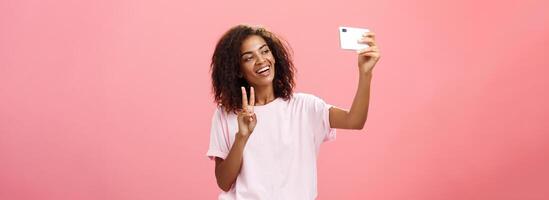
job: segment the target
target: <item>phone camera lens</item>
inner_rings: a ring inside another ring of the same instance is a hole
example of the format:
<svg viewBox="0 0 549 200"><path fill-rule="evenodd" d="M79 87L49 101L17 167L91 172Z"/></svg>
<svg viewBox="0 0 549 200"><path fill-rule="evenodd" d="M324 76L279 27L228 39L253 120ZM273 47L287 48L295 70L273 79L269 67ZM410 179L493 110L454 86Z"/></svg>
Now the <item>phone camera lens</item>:
<svg viewBox="0 0 549 200"><path fill-rule="evenodd" d="M347 29L343 28L342 31L343 32L347 32Z"/></svg>

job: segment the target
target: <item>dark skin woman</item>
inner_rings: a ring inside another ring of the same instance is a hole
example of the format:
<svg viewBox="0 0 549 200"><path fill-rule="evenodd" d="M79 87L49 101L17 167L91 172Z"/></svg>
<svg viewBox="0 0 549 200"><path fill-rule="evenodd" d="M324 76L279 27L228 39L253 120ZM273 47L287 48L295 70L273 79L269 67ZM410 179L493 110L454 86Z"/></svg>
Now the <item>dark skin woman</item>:
<svg viewBox="0 0 549 200"><path fill-rule="evenodd" d="M274 34L264 28L241 25L234 27L222 36L217 45L212 60L211 69L212 73L213 91L216 103L222 106L226 111L237 114L238 131L228 154L225 159L215 157L215 174L218 186L224 191L228 191L235 182L242 167L244 149L259 120L254 112L254 106L264 105L268 104L277 98L288 99L292 98L293 90L295 85L294 78L295 70L286 44ZM370 88L372 77L372 70L380 58L380 52L375 40L375 35L372 31L364 34L359 43L369 44L368 48L357 51L357 66L358 86L350 109L342 109L334 106L329 109L329 123L331 128L359 130L363 128L367 118L370 95Z"/></svg>

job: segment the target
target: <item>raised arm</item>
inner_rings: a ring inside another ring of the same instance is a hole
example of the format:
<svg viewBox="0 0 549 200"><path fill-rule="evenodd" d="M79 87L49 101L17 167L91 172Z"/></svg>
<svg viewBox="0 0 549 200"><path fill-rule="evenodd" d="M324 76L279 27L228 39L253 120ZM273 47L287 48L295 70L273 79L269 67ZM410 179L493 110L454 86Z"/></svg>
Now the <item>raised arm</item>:
<svg viewBox="0 0 549 200"><path fill-rule="evenodd" d="M238 112L237 120L238 120L239 131L236 133L235 140L225 160L216 157L215 161L216 161L215 173L218 186L224 191L229 191L232 185L233 185L237 178L241 168L243 160L243 151L249 137L253 131L257 122L253 107L255 103L255 93L253 87L250 88L250 104L248 104L246 90L242 86L242 110Z"/></svg>
<svg viewBox="0 0 549 200"><path fill-rule="evenodd" d="M351 107L349 111L335 107L330 108L329 115L330 124L332 128L349 129L363 129L365 123L367 118L370 98L370 88L372 76L372 71L377 62L380 58L380 54L379 49L375 41L375 34L372 32L368 32L363 35L363 38L358 42L370 45L368 48L358 51L358 61L359 81L357 90Z"/></svg>

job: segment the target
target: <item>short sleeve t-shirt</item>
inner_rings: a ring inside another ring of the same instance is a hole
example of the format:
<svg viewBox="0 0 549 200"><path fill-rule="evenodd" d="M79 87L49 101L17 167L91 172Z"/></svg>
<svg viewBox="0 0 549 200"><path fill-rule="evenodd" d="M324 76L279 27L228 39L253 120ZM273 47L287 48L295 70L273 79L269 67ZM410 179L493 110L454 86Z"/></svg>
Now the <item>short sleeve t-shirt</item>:
<svg viewBox="0 0 549 200"><path fill-rule="evenodd" d="M294 93L293 97L288 100L278 98L268 104L254 107L257 121L256 127L247 142L243 152L243 161L240 172L230 191L219 194L219 200L232 200L257 199L268 200L272 199L297 200L315 199L317 195L317 158L321 144L326 141L334 140L336 136L336 130L330 127L329 118L329 110L331 106L316 96L302 93ZM233 113L226 113L219 105L212 118L210 142L207 156L213 159L217 157L225 159L228 154L235 139L235 135L238 130L237 116Z"/></svg>

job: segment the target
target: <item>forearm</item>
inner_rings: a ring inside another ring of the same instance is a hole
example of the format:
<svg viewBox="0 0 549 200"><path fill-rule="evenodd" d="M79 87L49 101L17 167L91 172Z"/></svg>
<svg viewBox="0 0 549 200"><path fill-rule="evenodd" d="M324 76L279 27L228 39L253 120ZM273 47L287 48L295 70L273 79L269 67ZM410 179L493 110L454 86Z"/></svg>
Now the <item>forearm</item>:
<svg viewBox="0 0 549 200"><path fill-rule="evenodd" d="M248 139L247 137L242 137L237 132L235 140L227 157L216 167L215 172L218 185L222 190L227 191L231 188L232 184L235 182L238 175L239 174L243 159L243 151Z"/></svg>
<svg viewBox="0 0 549 200"><path fill-rule="evenodd" d="M349 111L348 118L349 126L358 129L362 129L366 121L368 113L370 97L370 88L372 76L372 72L364 72L360 71L359 80L357 91L354 98L352 105Z"/></svg>

